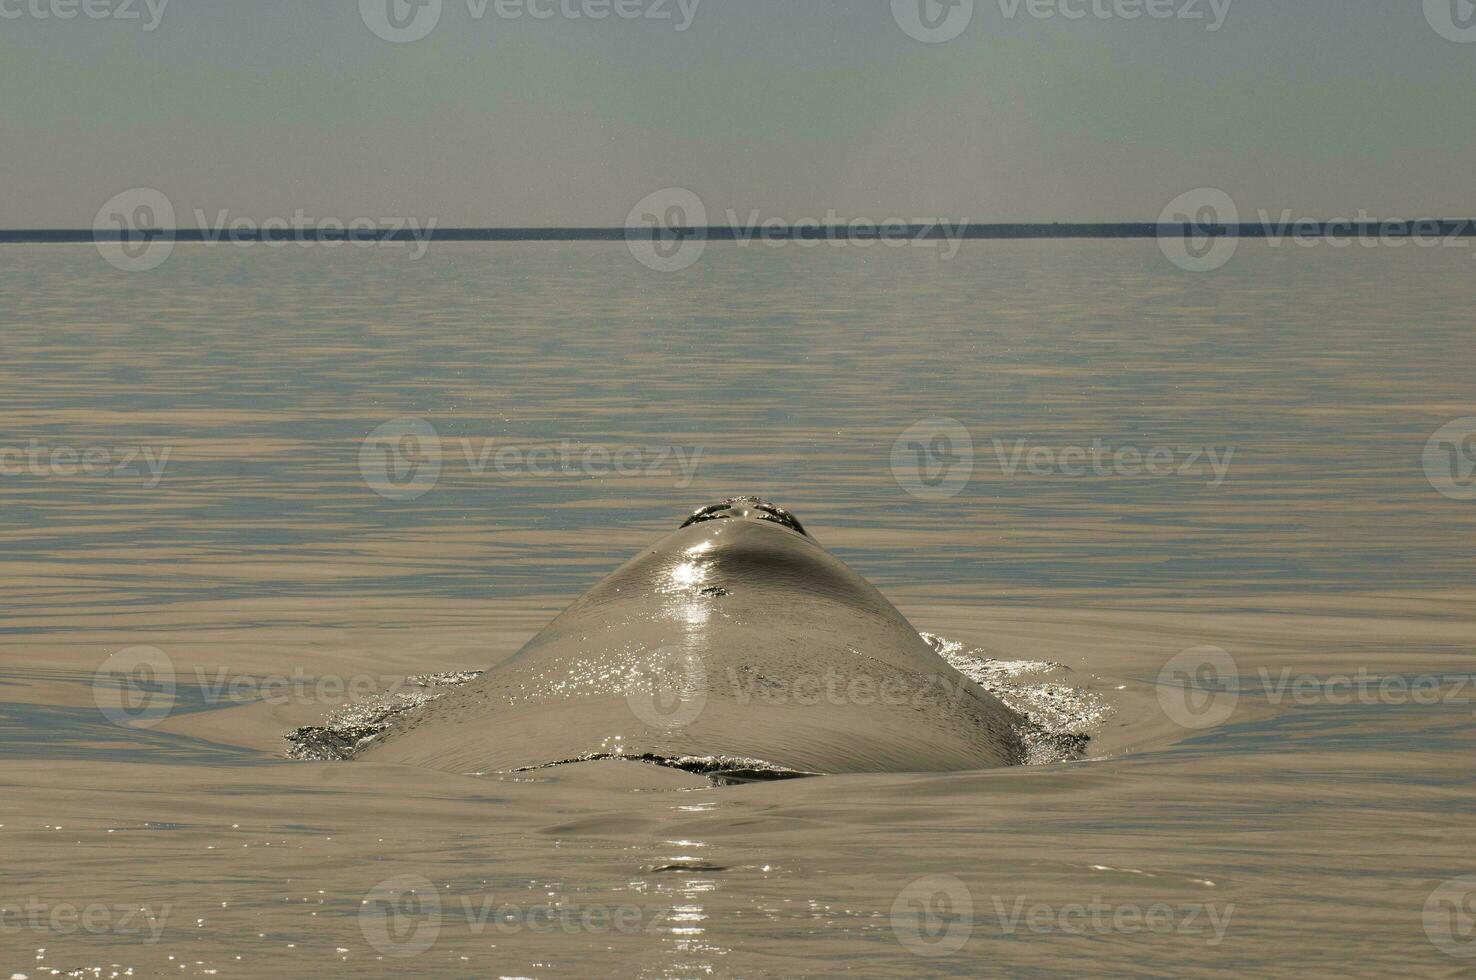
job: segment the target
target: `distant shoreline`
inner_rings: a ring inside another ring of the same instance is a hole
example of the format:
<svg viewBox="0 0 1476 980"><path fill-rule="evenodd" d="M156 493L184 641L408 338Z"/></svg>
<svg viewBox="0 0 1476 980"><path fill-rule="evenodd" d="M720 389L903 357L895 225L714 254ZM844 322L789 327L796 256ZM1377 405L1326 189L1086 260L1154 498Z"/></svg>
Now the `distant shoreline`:
<svg viewBox="0 0 1476 980"><path fill-rule="evenodd" d="M760 230L722 226L674 229L632 228L434 228L389 230L379 227L357 231L308 228L308 235L316 242L389 241L510 242L610 242L634 240L779 241L883 241L956 238L983 240L1076 239L1135 239L1194 236L1236 237L1249 239L1359 237L1377 236L1399 238L1470 235L1476 238L1476 218L1385 221L1304 221L1288 228L1275 223L1247 223L1205 226L1151 223L1038 223L945 225L827 226L798 224L775 230ZM296 240L292 229L257 228L240 232L185 228L172 231L134 232L82 229L32 229L0 230L0 244L84 244L168 238L181 243L282 243Z"/></svg>

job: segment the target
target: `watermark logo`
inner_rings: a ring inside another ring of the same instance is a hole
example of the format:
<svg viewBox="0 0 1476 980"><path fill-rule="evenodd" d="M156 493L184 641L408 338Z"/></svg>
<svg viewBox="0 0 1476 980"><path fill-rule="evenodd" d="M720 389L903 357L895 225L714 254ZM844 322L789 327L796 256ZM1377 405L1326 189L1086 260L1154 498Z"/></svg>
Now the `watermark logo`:
<svg viewBox="0 0 1476 980"><path fill-rule="evenodd" d="M1158 243L1163 254L1178 267L1190 272L1207 272L1222 268L1232 259L1239 247L1239 236L1226 233L1226 226L1240 224L1239 212L1233 200L1226 192L1212 188L1201 188L1180 194L1161 213L1158 225Z"/></svg>
<svg viewBox="0 0 1476 980"><path fill-rule="evenodd" d="M543 22L557 18L570 21L605 21L612 17L627 21L639 20L669 23L678 34L687 31L694 21L701 0L465 0L466 15L473 21L479 22L491 15L499 20L513 21L527 19ZM393 43L408 43L424 39L439 25L443 11L443 0L360 0L361 19L377 37Z"/></svg>
<svg viewBox="0 0 1476 980"><path fill-rule="evenodd" d="M941 675L898 673L887 675L841 671L829 666L823 673L802 673L793 677L777 677L760 674L747 668L740 670L729 667L726 672L732 699L738 706L756 702L774 706L862 705L911 706L918 710L937 704L956 705L964 701L973 685L959 674L951 678Z"/></svg>
<svg viewBox="0 0 1476 980"><path fill-rule="evenodd" d="M383 498L398 501L411 501L423 496L435 486L440 477L442 462L441 442L435 428L425 419L414 417L400 417L380 425L367 436L361 447L359 461L361 474L367 485Z"/></svg>
<svg viewBox="0 0 1476 980"><path fill-rule="evenodd" d="M89 20L143 21L143 32L150 33L157 29L171 0L0 0L0 20L15 20L23 18L38 20L74 20L80 15Z"/></svg>
<svg viewBox="0 0 1476 980"><path fill-rule="evenodd" d="M1037 903L1028 905L1024 897L1016 896L1011 903L996 894L991 900L1002 934L1012 936L1025 932L1040 935L1136 935L1146 933L1202 939L1207 946L1214 947L1223 943L1235 909L1234 904L1178 903L1161 902L1146 906L1135 903L1110 903L1095 895L1090 901L1061 904Z"/></svg>
<svg viewBox="0 0 1476 980"><path fill-rule="evenodd" d="M1434 890L1427 899L1422 916L1425 933L1431 942L1442 952L1454 958L1476 958L1476 875L1467 875L1446 881Z"/></svg>
<svg viewBox="0 0 1476 980"><path fill-rule="evenodd" d="M997 0L1004 19L1012 20L1023 10L1034 19L1046 21L1058 18L1071 21L1086 19L1135 21L1141 19L1161 21L1205 21L1207 33L1218 32L1226 22L1233 0L1141 0Z"/></svg>
<svg viewBox="0 0 1476 980"><path fill-rule="evenodd" d="M626 690L626 700L633 714L642 722L654 728L673 730L683 728L698 719L707 704L708 680L704 663L690 651L661 648L646 655L630 673Z"/></svg>
<svg viewBox="0 0 1476 980"><path fill-rule="evenodd" d="M878 220L862 217L844 218L833 209L827 209L824 218L804 217L793 220L777 216L765 218L759 209L751 209L741 217L736 209L726 209L729 230L738 247L743 248L757 242L772 247L795 246L808 249L819 246L867 248L880 244L888 248L914 247L939 249L942 261L954 259L960 250L969 226L967 220L953 221L941 218L892 216Z"/></svg>
<svg viewBox="0 0 1476 980"><path fill-rule="evenodd" d="M692 191L670 187L646 196L627 216L625 231L629 250L644 265L656 271L671 272L683 270L698 261L710 240L733 242L739 249L753 246L815 248L819 246L869 248L879 245L888 248L918 247L937 250L943 262L957 256L970 230L969 222L936 217L847 217L830 208L821 216L798 217L766 216L760 208L724 210L726 223L711 224L704 203Z"/></svg>
<svg viewBox="0 0 1476 980"><path fill-rule="evenodd" d="M1203 479L1205 487L1216 490L1227 481L1236 452L1236 447L1177 445L1110 445L1101 437L1094 438L1090 444L1054 446L1033 444L1020 437L1011 441L995 437L989 440L997 470L1006 477L1075 478L1166 478ZM910 494L925 499L946 499L957 495L971 479L977 461L970 431L955 419L929 419L907 428L893 445L891 463L895 481ZM986 452L981 459L987 464L990 456Z"/></svg>
<svg viewBox="0 0 1476 980"><path fill-rule="evenodd" d="M674 486L679 489L688 489L695 478L705 452L705 447L657 446L611 446L579 444L565 438L558 443L526 445L507 444L499 446L490 438L477 440L465 437L455 440L468 471L477 476L484 475L490 469L504 476L523 474L542 477L580 475L598 477L651 477L662 476L675 477Z"/></svg>
<svg viewBox="0 0 1476 980"><path fill-rule="evenodd" d="M412 262L426 255L439 221L401 216L340 218L310 216L300 207L291 214L258 219L218 208L213 215L198 207L192 210L195 228L177 227L175 209L169 198L155 189L135 188L116 195L99 210L94 220L94 243L106 261L123 271L147 272L165 263L181 240L213 246L225 245L277 248L293 245L301 247L401 247L410 251Z"/></svg>
<svg viewBox="0 0 1476 980"><path fill-rule="evenodd" d="M262 702L274 705L300 704L333 706L376 698L413 698L419 693L420 679L381 675L308 675L300 665L293 672L263 675L238 673L225 666L210 668L196 664L188 671L177 669L169 656L155 647L137 646L114 653L96 670L93 681L94 703L108 720L119 727L152 728L183 705L204 708Z"/></svg>
<svg viewBox="0 0 1476 980"><path fill-rule="evenodd" d="M526 17L542 22L559 17L571 21L588 20L604 21L612 16L624 20L669 21L677 33L685 33L693 23L701 0L467 0L467 10L474 20L485 18L489 5L499 19L516 20Z"/></svg>
<svg viewBox="0 0 1476 980"><path fill-rule="evenodd" d="M175 241L175 213L171 200L160 191L148 188L135 188L118 193L100 208L94 219L94 243L105 261L117 269L127 272L144 272L153 270L164 263L173 252Z"/></svg>
<svg viewBox="0 0 1476 980"><path fill-rule="evenodd" d="M296 209L291 217L279 216L258 219L247 216L233 216L228 209L220 209L212 216L197 207L193 212L201 242L210 245L230 244L244 247L263 246L275 249L291 244L301 247L337 247L346 244L359 248L382 247L406 247L412 250L411 261L417 261L426 254L438 223L436 218L422 219L415 217L357 217L349 219L309 216L303 208Z"/></svg>
<svg viewBox="0 0 1476 980"><path fill-rule="evenodd" d="M1476 417L1467 417L1450 422L1435 432L1425 446L1422 462L1426 478L1434 489L1442 495L1451 499L1467 501L1476 499Z"/></svg>
<svg viewBox="0 0 1476 980"><path fill-rule="evenodd" d="M971 479L974 465L974 452L971 434L960 421L950 418L937 418L921 421L907 428L894 442L891 455L891 468L895 481L908 494L922 499L941 500L957 496Z"/></svg>
<svg viewBox="0 0 1476 980"><path fill-rule="evenodd" d="M891 9L895 21L905 34L918 41L926 43L944 43L960 36L968 27L974 16L975 0L891 0Z"/></svg>
<svg viewBox="0 0 1476 980"><path fill-rule="evenodd" d="M1101 438L1094 439L1090 446L1070 446L1058 447L1028 444L1025 439L1017 439L1010 445L995 437L991 442L1001 473L1013 477L1022 471L1036 477L1202 477L1207 488L1215 489L1223 485L1228 476L1236 449L1232 447L1198 446L1155 446L1146 448L1130 445L1108 447Z"/></svg>
<svg viewBox="0 0 1476 980"><path fill-rule="evenodd" d="M946 956L958 952L967 944L973 932L974 914L972 894L963 881L950 874L936 874L917 879L907 885L894 900L891 911L891 921L893 932L902 946L915 955L929 958Z"/></svg>
<svg viewBox="0 0 1476 980"><path fill-rule="evenodd" d="M0 905L0 936L28 931L48 936L77 936L131 938L149 947L160 942L173 907L169 902L156 909L152 906L109 905L94 903L79 906L71 902L52 903L33 896L22 902Z"/></svg>
<svg viewBox="0 0 1476 980"><path fill-rule="evenodd" d="M423 39L433 31L439 22L442 14L443 0L359 0L360 13L364 23L379 38L394 43L409 43Z"/></svg>
<svg viewBox="0 0 1476 980"><path fill-rule="evenodd" d="M161 649L148 646L135 646L118 651L107 658L95 673L92 685L94 703L108 721L120 727L148 729L156 725L166 718L174 707L176 691L176 676L173 662Z"/></svg>
<svg viewBox="0 0 1476 980"><path fill-rule="evenodd" d="M1339 217L1326 220L1297 215L1290 209L1283 209L1274 217L1267 209L1256 209L1261 233L1270 248L1279 248L1288 242L1303 248L1328 247L1341 250L1355 246L1366 248L1400 248L1412 245L1418 248L1447 248L1470 249L1472 242L1465 236L1472 226L1469 221L1446 221L1438 219L1376 218L1366 209L1360 209L1356 217Z"/></svg>
<svg viewBox="0 0 1476 980"><path fill-rule="evenodd" d="M419 418L405 417L382 424L366 437L360 452L360 471L367 485L389 500L413 500L430 491L437 484L446 465L463 465L468 474L479 478L494 472L507 477L530 477L669 478L678 490L692 486L706 450L703 446L615 445L583 444L566 438L556 443L514 444L487 438L440 439L431 423ZM4 449L0 447L0 473L3 473Z"/></svg>
<svg viewBox="0 0 1476 980"><path fill-rule="evenodd" d="M706 917L699 905L679 905L666 908L629 905L570 905L549 902L533 904L501 902L486 893L454 894L420 876L406 874L383 880L362 899L359 918L361 931L371 947L387 958L406 959L429 952L447 928L462 929L473 937L529 935L540 936L592 934L596 935L651 936L674 935L691 938L706 932L700 924Z"/></svg>
<svg viewBox="0 0 1476 980"><path fill-rule="evenodd" d="M134 446L130 447L45 445L33 437L25 446L0 446L0 477L42 476L141 479L149 490L157 487L162 480L172 451L171 447Z"/></svg>
<svg viewBox="0 0 1476 980"><path fill-rule="evenodd" d="M1104 21L1201 21L1209 33L1218 32L1225 24L1234 0L1150 0L1145 4L1144 0L996 0L1001 18L1011 22L1022 14L1038 21L1094 19ZM943 43L959 37L970 26L975 10L975 0L891 0L892 13L897 24L910 38L927 43ZM1451 0L1461 4L1467 0Z"/></svg>
<svg viewBox="0 0 1476 980"><path fill-rule="evenodd" d="M393 958L409 958L428 952L438 939L441 927L441 903L434 884L419 875L399 875L380 882L362 899L359 916L360 931L370 945L382 955Z"/></svg>
<svg viewBox="0 0 1476 980"><path fill-rule="evenodd" d="M1476 43L1476 3L1471 0L1424 0L1424 10L1427 21L1435 31L1447 40L1460 43Z"/></svg>
<svg viewBox="0 0 1476 980"><path fill-rule="evenodd" d="M1231 717L1239 701L1239 670L1233 658L1225 649L1213 646L1201 646L1184 651L1170 659L1160 671L1157 678L1156 691L1159 704L1167 717L1180 726L1190 729L1205 729L1221 725Z"/></svg>
<svg viewBox="0 0 1476 980"><path fill-rule="evenodd" d="M689 267L699 260L706 248L707 212L702 200L692 191L681 188L667 188L648 195L632 208L625 222L627 245L632 254L642 265L659 272L677 272Z"/></svg>
<svg viewBox="0 0 1476 980"><path fill-rule="evenodd" d="M1476 675L1454 674L1391 675L1374 673L1362 666L1353 674L1340 674L1324 677L1307 674L1295 674L1288 668L1282 668L1274 676L1269 668L1259 667L1257 671L1261 694L1273 705L1288 703L1305 707L1317 706L1378 705L1401 706L1468 705L1472 702L1468 693L1476 690ZM1241 690L1255 691L1253 685Z"/></svg>
<svg viewBox="0 0 1476 980"><path fill-rule="evenodd" d="M1253 237L1275 250L1290 244L1300 248L1365 249L1406 247L1472 249L1471 235L1476 228L1471 220L1446 220L1431 218L1376 217L1363 208L1354 216L1320 218L1296 214L1292 209L1284 208L1274 215L1266 208L1257 208L1255 222L1243 221L1236 203L1225 192L1211 188L1203 188L1180 195L1163 210L1156 231L1161 250L1174 264L1190 272L1217 271L1232 260L1243 237Z"/></svg>

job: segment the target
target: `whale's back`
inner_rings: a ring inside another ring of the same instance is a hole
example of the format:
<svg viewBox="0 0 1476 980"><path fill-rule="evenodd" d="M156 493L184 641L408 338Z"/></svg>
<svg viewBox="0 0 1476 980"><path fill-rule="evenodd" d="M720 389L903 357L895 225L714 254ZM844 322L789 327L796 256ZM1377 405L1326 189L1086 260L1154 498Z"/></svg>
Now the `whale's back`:
<svg viewBox="0 0 1476 980"><path fill-rule="evenodd" d="M696 769L758 769L817 773L967 770L1019 762L1018 716L947 664L875 588L804 534L759 520L721 520L685 527L638 555L587 592L507 662L426 707L362 753L377 760L462 772L508 771L604 756L638 757Z"/></svg>

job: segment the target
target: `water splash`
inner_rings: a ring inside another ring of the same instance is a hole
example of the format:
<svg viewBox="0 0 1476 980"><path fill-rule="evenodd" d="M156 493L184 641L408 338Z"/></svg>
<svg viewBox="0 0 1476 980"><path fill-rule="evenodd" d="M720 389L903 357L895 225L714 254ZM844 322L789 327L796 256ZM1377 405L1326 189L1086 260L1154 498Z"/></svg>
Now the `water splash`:
<svg viewBox="0 0 1476 980"><path fill-rule="evenodd" d="M1042 678L1070 672L1064 665L1048 661L1000 660L991 658L982 650L966 648L963 643L928 633L921 633L922 638L952 666L1027 720L1019 733L1027 749L1026 765L1037 765L1083 758L1092 733L1098 729L1112 711L1107 702L1094 693L1059 680Z"/></svg>

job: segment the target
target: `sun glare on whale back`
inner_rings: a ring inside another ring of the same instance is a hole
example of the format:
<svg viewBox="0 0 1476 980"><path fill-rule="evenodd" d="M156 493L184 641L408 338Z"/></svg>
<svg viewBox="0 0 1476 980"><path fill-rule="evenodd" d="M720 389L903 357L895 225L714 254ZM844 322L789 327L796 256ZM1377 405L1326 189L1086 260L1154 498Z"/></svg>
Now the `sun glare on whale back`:
<svg viewBox="0 0 1476 980"><path fill-rule="evenodd" d="M666 581L655 589L659 594L676 597L672 605L672 611L675 617L693 627L703 626L708 620L712 611L710 602L703 601L699 591L707 581L712 571L710 562L685 561L675 566L666 577ZM689 549L689 554L700 549ZM704 542L704 546L710 546L709 542Z"/></svg>

